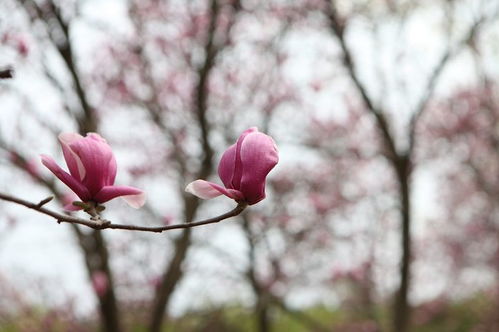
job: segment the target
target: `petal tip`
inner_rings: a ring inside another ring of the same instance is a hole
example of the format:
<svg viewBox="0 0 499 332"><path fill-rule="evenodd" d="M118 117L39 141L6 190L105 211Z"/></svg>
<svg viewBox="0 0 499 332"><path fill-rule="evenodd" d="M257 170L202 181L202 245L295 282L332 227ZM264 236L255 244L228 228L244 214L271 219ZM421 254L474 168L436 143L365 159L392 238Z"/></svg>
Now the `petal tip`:
<svg viewBox="0 0 499 332"><path fill-rule="evenodd" d="M75 133L61 133L58 135L58 139L61 143L66 144L70 144L70 143L75 141L76 140L81 139L84 137L79 134Z"/></svg>
<svg viewBox="0 0 499 332"><path fill-rule="evenodd" d="M43 164L46 166L46 163L50 161L51 160L53 159L49 156L45 154L41 154L39 155L42 163Z"/></svg>
<svg viewBox="0 0 499 332"><path fill-rule="evenodd" d="M190 183L186 186L185 191L190 193L202 199L210 199L219 196L223 194L224 189L217 185L204 180L199 179Z"/></svg>
<svg viewBox="0 0 499 332"><path fill-rule="evenodd" d="M145 204L146 200L146 194L145 192L141 192L141 193L134 195L123 196L122 198L126 201L125 202L133 208L137 209L141 207Z"/></svg>

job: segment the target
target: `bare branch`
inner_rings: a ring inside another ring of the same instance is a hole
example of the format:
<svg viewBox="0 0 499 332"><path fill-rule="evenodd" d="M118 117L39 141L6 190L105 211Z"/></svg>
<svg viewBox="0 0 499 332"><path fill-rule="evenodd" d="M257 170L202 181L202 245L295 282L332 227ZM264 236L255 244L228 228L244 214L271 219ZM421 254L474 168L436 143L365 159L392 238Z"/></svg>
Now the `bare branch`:
<svg viewBox="0 0 499 332"><path fill-rule="evenodd" d="M53 200L54 197L52 196L50 196L40 201L36 206L39 208L44 207L42 206L48 203Z"/></svg>
<svg viewBox="0 0 499 332"><path fill-rule="evenodd" d="M5 69L0 69L0 79L9 79L13 78L14 72L12 68L3 68Z"/></svg>
<svg viewBox="0 0 499 332"><path fill-rule="evenodd" d="M425 109L435 90L435 87L437 82L449 60L458 54L462 49L466 45L476 36L479 26L486 20L483 18L478 20L473 24L468 33L455 47L448 47L433 70L429 78L422 96L412 115L409 126L409 153L412 153L415 143L415 130L418 121Z"/></svg>
<svg viewBox="0 0 499 332"><path fill-rule="evenodd" d="M34 203L15 197L6 194L0 193L0 200L8 201L13 203L18 204L37 211L41 213L52 217L57 220L58 223L66 222L67 223L83 225L96 230L109 229L117 229L135 231L153 232L158 233L174 229L184 229L218 222L238 215L243 212L247 205L245 202L239 202L237 206L232 210L219 216L199 221L186 223L155 227L142 226L107 223L102 223L89 219L85 219L59 213L53 211L43 207L47 203L53 198L51 197L42 200L38 203Z"/></svg>
<svg viewBox="0 0 499 332"><path fill-rule="evenodd" d="M345 23L341 17L340 18L333 3L331 3L326 13L329 23L331 29L334 33L339 42L343 57L344 64L352 80L368 110L375 118L383 137L384 143L387 149L388 158L395 161L398 156L394 140L390 131L389 126L383 113L374 103L368 94L366 88L358 77L352 55L346 43L344 34L345 28Z"/></svg>

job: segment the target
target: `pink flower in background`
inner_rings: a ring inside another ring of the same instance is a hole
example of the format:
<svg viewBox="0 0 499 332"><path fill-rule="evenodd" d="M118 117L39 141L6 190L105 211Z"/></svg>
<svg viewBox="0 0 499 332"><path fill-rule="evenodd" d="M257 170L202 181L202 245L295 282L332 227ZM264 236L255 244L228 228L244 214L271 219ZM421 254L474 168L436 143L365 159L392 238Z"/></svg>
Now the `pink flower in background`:
<svg viewBox="0 0 499 332"><path fill-rule="evenodd" d="M260 133L255 126L243 132L235 144L228 148L223 155L220 161L218 169L218 173L225 187L203 180L197 180L191 183L186 187L186 191L191 193L203 199L208 199L222 195L224 195L237 201L244 201L251 205L257 203L265 198L265 181L268 174L278 162L278 151L274 141L270 136Z"/></svg>
<svg viewBox="0 0 499 332"><path fill-rule="evenodd" d="M106 293L108 289L109 285L109 281L107 275L102 271L97 271L92 274L91 281L95 292L99 297L103 297Z"/></svg>
<svg viewBox="0 0 499 332"><path fill-rule="evenodd" d="M53 159L45 154L41 156L43 164L63 182L84 202L92 201L98 203L103 203L115 198L122 196L128 204L137 209L145 203L145 195L142 190L133 187L125 186L114 186L117 169L116 160L110 147L102 137L94 133L89 133L86 137L73 133L64 133L59 135L59 140L61 144L65 160L69 170L69 173L59 167ZM77 210L81 208L68 204L64 209L71 210Z"/></svg>
<svg viewBox="0 0 499 332"><path fill-rule="evenodd" d="M173 222L175 218L170 214L163 216L162 221L163 219L163 224L166 226L173 224Z"/></svg>

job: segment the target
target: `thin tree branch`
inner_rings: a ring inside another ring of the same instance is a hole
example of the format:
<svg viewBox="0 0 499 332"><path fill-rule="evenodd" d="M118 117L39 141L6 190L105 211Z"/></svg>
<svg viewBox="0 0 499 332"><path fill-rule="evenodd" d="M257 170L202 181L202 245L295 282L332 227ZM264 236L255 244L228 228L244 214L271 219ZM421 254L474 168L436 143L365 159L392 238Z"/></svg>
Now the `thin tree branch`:
<svg viewBox="0 0 499 332"><path fill-rule="evenodd" d="M9 79L13 78L14 72L12 68L3 68L5 69L0 69L0 79Z"/></svg>
<svg viewBox="0 0 499 332"><path fill-rule="evenodd" d="M0 193L0 200L8 201L13 203L18 204L37 211L43 214L53 217L59 223L65 222L73 224L78 224L86 226L96 230L111 229L117 229L135 231L153 232L158 233L174 229L184 229L213 223L217 223L221 221L238 215L243 212L247 205L245 202L239 202L237 206L230 211L219 216L199 221L157 227L153 227L133 225L116 224L109 222L100 223L100 222L67 215L55 212L44 207L42 207L52 199L51 197L44 199L37 203L34 203L15 197L6 194Z"/></svg>
<svg viewBox="0 0 499 332"><path fill-rule="evenodd" d="M195 111L201 132L202 145L204 153L200 172L199 173L201 179L207 176L211 173L212 166L212 159L214 152L209 140L209 125L206 117L206 113L208 108L208 80L213 68L215 64L216 57L220 50L220 48L215 45L215 32L220 10L220 6L217 0L212 0L210 4L211 19L208 31L208 39L204 48L206 55L204 63L198 70L199 80L196 89L196 98Z"/></svg>
<svg viewBox="0 0 499 332"><path fill-rule="evenodd" d="M215 44L215 34L221 8L218 0L211 0L209 9L210 21L207 33L207 39L204 45L205 55L204 63L197 69L199 81L194 91L194 111L199 128L201 132L201 140L203 155L197 172L195 178L207 178L213 169L213 163L212 159L214 152L209 140L209 135L210 127L206 117L209 93L208 84L210 74L216 63L217 54L221 50L221 46ZM191 243L191 232L189 227L175 240L174 247L175 245L174 253L165 269L161 283L156 292L149 329L152 332L158 332L162 330L164 317L172 295L179 281L183 276L184 273L182 267L184 261ZM191 220L195 214L199 205L197 200L184 194L183 198L184 206L184 211L187 220Z"/></svg>
<svg viewBox="0 0 499 332"><path fill-rule="evenodd" d="M418 121L434 93L436 84L449 60L457 55L461 51L463 46L467 45L476 35L479 28L485 20L484 18L478 20L473 24L468 33L455 47L448 47L435 67L430 76L426 85L423 95L415 109L411 118L409 126L409 153L412 153L415 143L415 132Z"/></svg>
<svg viewBox="0 0 499 332"><path fill-rule="evenodd" d="M389 126L383 113L374 103L368 93L366 88L358 77L352 55L346 43L344 34L345 28L345 23L339 16L333 3L331 3L326 12L330 27L338 40L342 53L344 64L352 80L368 110L375 118L382 135L387 151L387 157L391 160L395 161L398 159L398 155L393 137L390 131Z"/></svg>
<svg viewBox="0 0 499 332"><path fill-rule="evenodd" d="M399 186L401 221L401 242L402 254L400 266L400 284L395 298L394 311L394 331L401 332L407 331L409 320L410 322L410 310L408 302L408 296L410 285L411 243L412 241L410 229L411 224L410 203L410 178L412 167L410 150L403 152L398 151L385 114L382 109L378 108L372 101L356 72L352 54L347 46L344 33L345 29L345 22L338 14L332 2L327 13L330 27L338 39L342 52L344 64L355 86L359 92L370 113L374 116L382 137L384 149L384 155L391 164L396 174Z"/></svg>
<svg viewBox="0 0 499 332"><path fill-rule="evenodd" d="M74 113L66 111L73 117L78 126L78 131L82 134L89 132L96 132L98 127L98 119L94 110L90 105L76 61L76 55L72 46L70 35L70 27L71 19L65 20L60 11L59 4L55 4L53 0L44 1L42 4L35 0L17 0L24 9L32 22L34 32L38 31L37 21L41 21L45 27L41 35L43 45L47 40L56 48L66 66L65 67L73 81L72 88L79 102L80 107L76 107ZM80 247L83 252L89 278L91 279L96 272L104 272L108 281L106 292L98 296L99 310L101 322L101 330L108 332L118 332L122 331L120 314L115 292L113 273L110 264L110 253L107 247L107 243L101 232L96 230L92 232L81 232L76 224L70 223L71 227L78 239ZM73 109L66 97L65 110Z"/></svg>

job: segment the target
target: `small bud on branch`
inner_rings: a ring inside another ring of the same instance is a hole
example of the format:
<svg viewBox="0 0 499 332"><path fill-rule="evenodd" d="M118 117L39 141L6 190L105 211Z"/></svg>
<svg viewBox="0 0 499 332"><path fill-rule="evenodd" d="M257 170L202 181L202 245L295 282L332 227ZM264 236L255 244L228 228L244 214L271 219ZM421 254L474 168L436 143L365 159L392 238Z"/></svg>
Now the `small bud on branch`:
<svg viewBox="0 0 499 332"><path fill-rule="evenodd" d="M50 196L40 201L37 205L38 209L39 208L48 203L55 197L52 196Z"/></svg>

